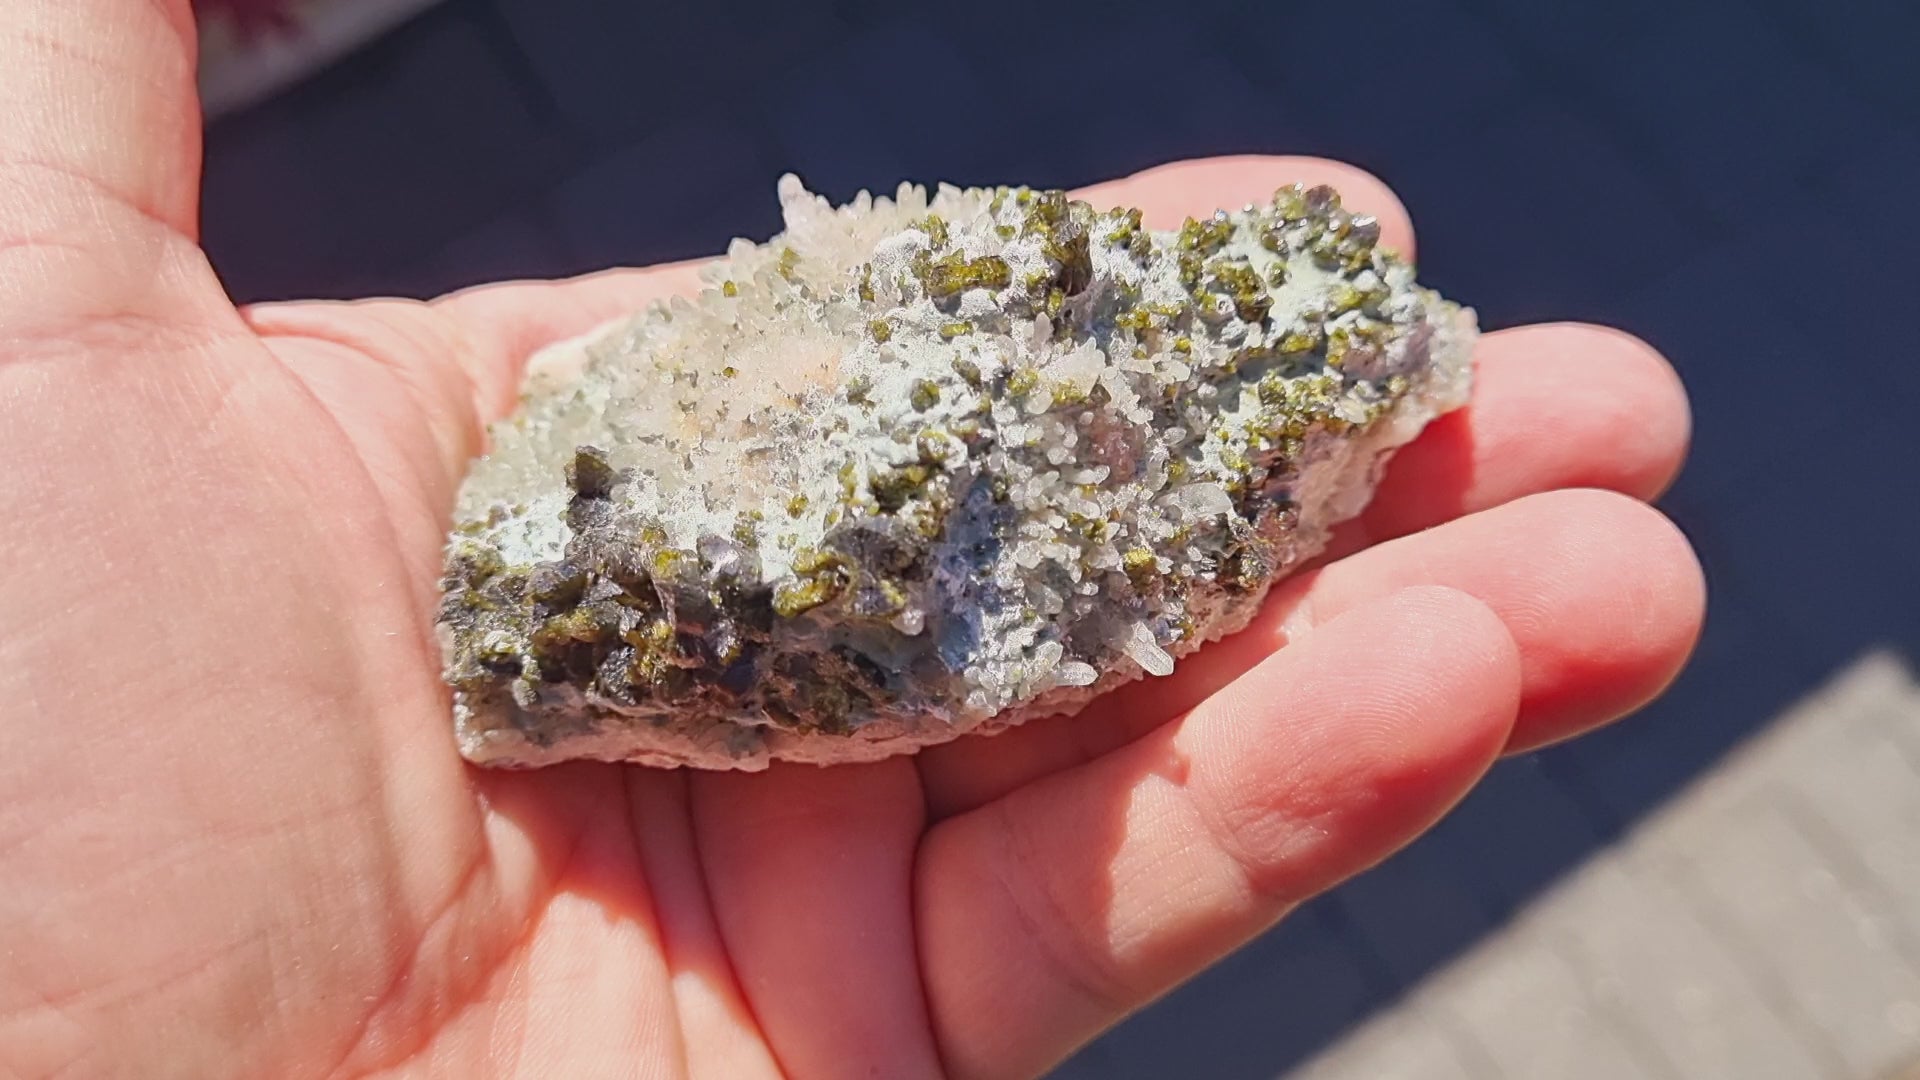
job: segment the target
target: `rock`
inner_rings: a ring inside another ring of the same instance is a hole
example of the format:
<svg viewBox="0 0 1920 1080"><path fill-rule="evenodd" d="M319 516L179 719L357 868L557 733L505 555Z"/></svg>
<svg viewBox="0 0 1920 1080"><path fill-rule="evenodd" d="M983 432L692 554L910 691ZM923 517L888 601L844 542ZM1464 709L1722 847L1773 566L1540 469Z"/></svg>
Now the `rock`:
<svg viewBox="0 0 1920 1080"><path fill-rule="evenodd" d="M1345 210L1331 189L1282 188L1270 203L1151 233L1134 210L1099 211L1054 191L917 189L834 209L789 177L780 182L787 232L762 247L738 240L696 301L677 300L535 359L518 413L498 425L461 491L439 618L462 753L480 764L532 766L580 757L749 770L779 759L824 763L870 760L1064 711L1142 675L1168 676L1180 655L1246 625L1272 582L1320 550L1331 526L1362 510L1390 453L1468 396L1473 315L1414 284L1412 269L1378 245L1378 223Z"/></svg>

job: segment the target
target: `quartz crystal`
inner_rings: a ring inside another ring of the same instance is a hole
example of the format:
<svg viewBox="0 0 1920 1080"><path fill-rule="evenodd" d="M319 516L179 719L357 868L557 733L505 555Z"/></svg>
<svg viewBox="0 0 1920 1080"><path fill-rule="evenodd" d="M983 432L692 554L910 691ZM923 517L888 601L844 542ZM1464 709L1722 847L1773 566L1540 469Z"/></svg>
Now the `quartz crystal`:
<svg viewBox="0 0 1920 1080"><path fill-rule="evenodd" d="M1099 209L1052 190L916 188L835 208L788 176L779 186L787 230L764 246L741 241L704 272L707 287L535 358L516 414L495 426L460 495L438 616L462 752L475 763L530 766L578 758L752 770L780 758L824 764L875 759L1077 708L1247 624L1271 583L1321 549L1332 526L1362 510L1390 453L1468 396L1473 314L1414 284L1412 268L1380 245L1377 221L1345 210L1331 188L1282 188L1270 201L1153 232L1135 209Z"/></svg>

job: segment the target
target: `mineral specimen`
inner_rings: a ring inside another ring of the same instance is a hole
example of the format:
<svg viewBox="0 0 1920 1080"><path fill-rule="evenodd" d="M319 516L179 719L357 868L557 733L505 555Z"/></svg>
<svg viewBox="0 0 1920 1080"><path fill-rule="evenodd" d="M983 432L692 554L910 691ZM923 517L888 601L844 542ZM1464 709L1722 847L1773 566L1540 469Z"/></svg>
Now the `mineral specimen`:
<svg viewBox="0 0 1920 1080"><path fill-rule="evenodd" d="M676 300L535 360L518 413L495 427L460 496L439 617L462 752L476 763L531 766L578 757L751 770L778 758L821 763L868 760L1067 711L1143 675L1168 676L1178 656L1246 625L1273 581L1321 549L1330 527L1362 509L1389 454L1468 394L1473 314L1414 284L1412 268L1380 246L1377 221L1345 210L1331 188L1282 188L1270 202L1151 232L1136 209L1099 210L1054 191L901 188L894 200L862 197L837 211L789 176L779 186L788 229L764 247L737 240L696 301Z"/></svg>

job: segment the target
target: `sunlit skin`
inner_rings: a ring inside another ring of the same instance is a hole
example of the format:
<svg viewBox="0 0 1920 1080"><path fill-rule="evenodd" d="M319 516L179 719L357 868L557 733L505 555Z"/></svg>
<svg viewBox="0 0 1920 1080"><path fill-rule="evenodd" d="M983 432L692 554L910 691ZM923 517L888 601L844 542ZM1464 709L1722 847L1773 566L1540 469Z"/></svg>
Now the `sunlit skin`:
<svg viewBox="0 0 1920 1080"><path fill-rule="evenodd" d="M196 243L199 133L186 0L8 0L0 10L0 729L0 1074L23 1076L1003 1077L1031 1074L1431 825L1503 754L1576 735L1647 702L1682 665L1703 617L1703 584L1686 540L1647 504L1677 471L1688 440L1687 403L1667 362L1627 335L1584 325L1529 326L1486 338L1471 407L1435 425L1394 463L1373 510L1344 530L1335 556L1279 588L1254 628L1083 714L869 766L713 776L588 764L514 775L473 770L457 758L430 625L441 540L459 476L533 350L693 283L685 265L478 289L433 302L296 303L235 310ZM1158 228L1298 181L1333 183L1411 255L1409 218L1379 181L1324 160L1241 158L1177 164L1092 189L1095 203L1140 205Z"/></svg>

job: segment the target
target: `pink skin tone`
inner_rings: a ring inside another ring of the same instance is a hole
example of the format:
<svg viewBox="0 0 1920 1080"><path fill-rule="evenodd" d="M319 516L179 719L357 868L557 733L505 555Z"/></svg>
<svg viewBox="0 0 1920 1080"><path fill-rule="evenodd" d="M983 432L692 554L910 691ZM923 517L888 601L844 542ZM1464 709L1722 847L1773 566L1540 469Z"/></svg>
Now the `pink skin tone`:
<svg viewBox="0 0 1920 1080"><path fill-rule="evenodd" d="M1677 471L1689 436L1686 399L1664 360L1622 333L1580 325L1528 326L1486 339L1474 402L1403 452L1374 510L1343 532L1338 557L1281 587L1255 628L1202 654L1172 678L1117 693L1084 716L864 767L701 776L590 764L512 775L468 768L456 756L429 626L442 531L461 472L532 350L692 283L685 265L481 288L426 304L386 300L234 309L195 243L199 146L190 14L185 0L13 0L0 35L0 567L0 1073L50 1076L1015 1076L1037 1072L1322 891L1384 858L1442 816L1500 754L1576 735L1647 702L1683 664L1703 617L1703 582L1685 539L1647 504ZM1243 158L1183 163L1097 187L1094 201L1140 205L1159 227L1299 181L1335 183L1411 253L1408 216L1378 181L1330 161Z"/></svg>

